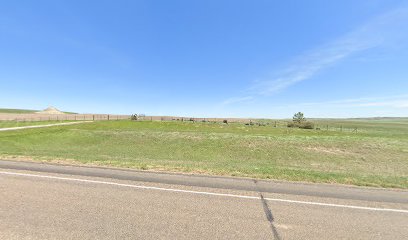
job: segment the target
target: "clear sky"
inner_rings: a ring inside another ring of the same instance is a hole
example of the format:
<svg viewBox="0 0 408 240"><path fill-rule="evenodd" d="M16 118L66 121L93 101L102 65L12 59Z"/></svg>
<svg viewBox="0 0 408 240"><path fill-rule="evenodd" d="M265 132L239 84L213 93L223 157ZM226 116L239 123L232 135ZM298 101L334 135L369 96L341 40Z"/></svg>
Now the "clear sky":
<svg viewBox="0 0 408 240"><path fill-rule="evenodd" d="M84 113L144 113L150 115L178 115L200 117L253 117L288 118L298 111L304 112L307 117L345 117L408 116L408 1L382 0L310 0L306 1L296 0L275 1L271 0L224 0L176 0L82 1L68 0L0 1L0 107L9 108L42 109L52 105L62 110Z"/></svg>

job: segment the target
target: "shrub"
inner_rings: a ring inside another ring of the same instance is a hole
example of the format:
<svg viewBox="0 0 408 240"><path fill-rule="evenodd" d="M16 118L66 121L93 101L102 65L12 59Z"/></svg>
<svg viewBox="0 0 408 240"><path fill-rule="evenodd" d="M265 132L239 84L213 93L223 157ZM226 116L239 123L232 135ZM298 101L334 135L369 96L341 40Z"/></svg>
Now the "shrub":
<svg viewBox="0 0 408 240"><path fill-rule="evenodd" d="M306 121L301 123L293 122L289 122L287 123L287 127L292 128L310 129L314 129L314 123L309 121Z"/></svg>
<svg viewBox="0 0 408 240"><path fill-rule="evenodd" d="M314 129L314 123L310 122L311 121L307 121L305 122L304 122L299 125L299 128L306 129Z"/></svg>
<svg viewBox="0 0 408 240"><path fill-rule="evenodd" d="M288 122L287 125L287 127L291 128L298 127L299 127L299 124L294 122Z"/></svg>
<svg viewBox="0 0 408 240"><path fill-rule="evenodd" d="M223 123L228 124L228 120L224 119L223 122Z"/></svg>

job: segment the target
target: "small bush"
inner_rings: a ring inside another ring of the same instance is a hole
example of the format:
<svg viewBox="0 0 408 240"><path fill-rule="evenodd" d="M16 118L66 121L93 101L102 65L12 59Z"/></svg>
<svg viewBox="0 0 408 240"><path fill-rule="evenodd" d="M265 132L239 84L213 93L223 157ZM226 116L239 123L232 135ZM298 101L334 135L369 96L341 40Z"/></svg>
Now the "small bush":
<svg viewBox="0 0 408 240"><path fill-rule="evenodd" d="M287 127L292 128L299 127L299 124L294 122L288 122Z"/></svg>
<svg viewBox="0 0 408 240"><path fill-rule="evenodd" d="M223 123L228 124L228 120L224 119L223 122Z"/></svg>
<svg viewBox="0 0 408 240"><path fill-rule="evenodd" d="M295 122L288 122L287 127L292 128L310 129L314 129L314 123L312 122L306 121L301 123Z"/></svg>
<svg viewBox="0 0 408 240"><path fill-rule="evenodd" d="M306 122L302 122L299 126L299 128L306 129L314 129L314 123L307 121Z"/></svg>
<svg viewBox="0 0 408 240"><path fill-rule="evenodd" d="M245 123L245 125L251 126L255 125L251 120L249 123Z"/></svg>

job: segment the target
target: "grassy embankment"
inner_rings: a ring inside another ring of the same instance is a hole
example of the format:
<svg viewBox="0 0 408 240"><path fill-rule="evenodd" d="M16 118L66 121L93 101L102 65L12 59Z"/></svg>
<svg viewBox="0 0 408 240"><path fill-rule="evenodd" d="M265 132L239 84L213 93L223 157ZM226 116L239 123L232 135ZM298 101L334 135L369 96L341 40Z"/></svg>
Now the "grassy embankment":
<svg viewBox="0 0 408 240"><path fill-rule="evenodd" d="M385 120L318 120L318 124L322 126L320 131L313 130L290 129L282 127L274 128L273 124L266 126L248 126L241 124L199 123L183 122L152 122L106 121L40 129L31 129L8 132L0 132L0 158L15 158L48 161L56 160L76 163L145 169L200 173L300 181L336 183L371 186L408 188L408 119L387 119ZM330 127L328 132L324 128L328 123ZM338 131L339 126L343 126L343 132ZM358 127L357 133L350 130Z"/></svg>
<svg viewBox="0 0 408 240"><path fill-rule="evenodd" d="M14 109L0 108L0 113L19 113L17 114L24 113L34 113L38 111L39 110L35 110L19 109Z"/></svg>

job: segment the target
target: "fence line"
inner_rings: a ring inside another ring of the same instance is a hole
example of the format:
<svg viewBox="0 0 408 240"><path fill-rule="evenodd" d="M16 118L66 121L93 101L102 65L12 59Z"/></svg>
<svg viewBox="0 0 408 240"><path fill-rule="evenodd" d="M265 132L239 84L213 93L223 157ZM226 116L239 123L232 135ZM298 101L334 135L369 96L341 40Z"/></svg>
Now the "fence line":
<svg viewBox="0 0 408 240"><path fill-rule="evenodd" d="M0 113L0 121L15 121L19 122L38 121L87 121L94 120L92 121L111 120L121 120L130 119L132 115L93 114L16 114ZM226 121L229 123L239 123L252 126L267 126L277 128L287 128L287 124L291 120L278 120L233 118L200 118L186 117L164 116L139 116L137 121L169 121L192 122L222 123ZM351 132L356 133L362 131L354 127L345 127L342 125L331 125L324 123L314 122L314 129L322 131L330 131Z"/></svg>
<svg viewBox="0 0 408 240"><path fill-rule="evenodd" d="M6 114L0 113L0 121L17 121L21 122L34 121L86 121L94 120L95 121L102 120L117 120L130 119L130 115L122 115L100 114Z"/></svg>
<svg viewBox="0 0 408 240"><path fill-rule="evenodd" d="M239 118L202 118L188 117L168 116L144 116L142 117L138 116L138 120L151 121L171 121L192 122L221 122L221 123L225 120L226 120L230 123L246 123L255 122L259 121L259 119Z"/></svg>

